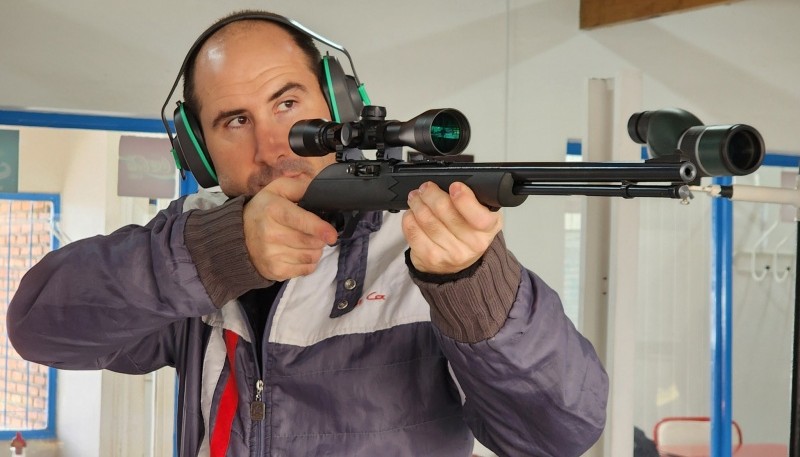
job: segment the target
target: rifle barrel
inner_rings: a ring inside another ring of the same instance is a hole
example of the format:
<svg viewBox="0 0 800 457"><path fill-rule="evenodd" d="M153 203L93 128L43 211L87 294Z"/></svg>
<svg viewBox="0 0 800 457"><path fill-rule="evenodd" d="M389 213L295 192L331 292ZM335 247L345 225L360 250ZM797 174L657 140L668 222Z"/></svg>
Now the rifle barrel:
<svg viewBox="0 0 800 457"><path fill-rule="evenodd" d="M631 184L609 185L574 184L548 184L523 182L513 184L512 190L515 195L570 195L616 197L630 198L643 197L679 199L686 199L691 197L691 193L687 185L676 184L663 186Z"/></svg>
<svg viewBox="0 0 800 457"><path fill-rule="evenodd" d="M405 169L418 173L430 173L435 174L445 172L467 173L492 171L508 173L517 181L548 183L573 182L691 182L696 176L696 167L689 161L673 162L649 162L639 163L607 162L526 162L480 163L432 161L430 162L401 162L394 165L394 171L402 173Z"/></svg>

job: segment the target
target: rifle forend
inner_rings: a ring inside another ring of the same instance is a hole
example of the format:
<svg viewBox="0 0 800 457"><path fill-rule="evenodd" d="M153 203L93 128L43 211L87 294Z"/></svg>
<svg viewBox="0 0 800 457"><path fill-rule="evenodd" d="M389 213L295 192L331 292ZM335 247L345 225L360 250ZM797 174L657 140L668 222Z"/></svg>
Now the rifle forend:
<svg viewBox="0 0 800 457"><path fill-rule="evenodd" d="M365 106L361 121L344 124L315 120L297 122L290 132L290 146L301 156L337 153L337 162L325 168L313 179L299 205L307 209L326 212L339 211L407 210L407 194L428 180L446 190L452 182L463 182L471 188L481 203L491 208L518 206L530 195L570 195L671 198L686 200L692 196L688 184L697 184L702 176L745 175L753 172L761 165L764 155L763 141L758 131L748 125L705 126L694 116L682 110L667 110L636 113L629 120L628 131L634 141L647 144L654 158L638 163L596 162L534 162L474 163L431 160L409 162L385 157L386 150L400 146L411 146L428 154L449 155L464 149L469 138L469 124L463 114L453 109L430 110L405 123L383 120L385 109ZM342 152L353 147L360 149L378 149L377 160L348 160Z"/></svg>

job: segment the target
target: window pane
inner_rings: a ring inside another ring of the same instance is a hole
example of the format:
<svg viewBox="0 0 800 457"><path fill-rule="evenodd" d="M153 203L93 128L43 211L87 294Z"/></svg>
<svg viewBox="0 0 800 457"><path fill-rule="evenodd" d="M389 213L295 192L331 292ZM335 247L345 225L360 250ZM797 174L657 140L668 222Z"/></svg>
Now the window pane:
<svg viewBox="0 0 800 457"><path fill-rule="evenodd" d="M49 196L44 200L23 200L12 198L0 198L0 293L2 297L2 322L0 326L0 418L0 431L10 431L45 430L53 427L47 423L51 405L49 397L49 389L55 370L23 360L15 351L8 340L5 321L8 304L16 291L20 280L28 269L54 248L54 206L57 196Z"/></svg>

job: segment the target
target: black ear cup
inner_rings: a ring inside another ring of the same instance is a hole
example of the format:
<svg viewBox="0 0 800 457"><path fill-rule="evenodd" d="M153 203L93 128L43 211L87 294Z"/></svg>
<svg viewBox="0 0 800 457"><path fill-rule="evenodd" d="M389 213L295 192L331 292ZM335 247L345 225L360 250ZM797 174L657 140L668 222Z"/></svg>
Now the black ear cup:
<svg viewBox="0 0 800 457"><path fill-rule="evenodd" d="M339 62L334 56L327 55L324 56L320 66L321 77L320 82L334 122L350 122L357 121L360 117L364 104L360 95L357 82L353 76L346 75Z"/></svg>
<svg viewBox="0 0 800 457"><path fill-rule="evenodd" d="M218 181L213 163L204 143L200 126L198 122L192 114L186 110L183 103L179 102L174 114L174 123L176 135L173 141L173 149L181 167L191 172L199 184L204 188L216 186Z"/></svg>

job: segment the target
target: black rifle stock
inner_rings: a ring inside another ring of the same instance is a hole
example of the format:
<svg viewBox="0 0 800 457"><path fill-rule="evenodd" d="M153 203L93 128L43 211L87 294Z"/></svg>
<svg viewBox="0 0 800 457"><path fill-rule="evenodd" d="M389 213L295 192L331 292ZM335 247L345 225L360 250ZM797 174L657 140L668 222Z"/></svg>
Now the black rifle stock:
<svg viewBox="0 0 800 457"><path fill-rule="evenodd" d="M298 155L317 156L337 152L337 162L323 169L312 181L300 202L300 207L319 212L385 210L396 211L407 209L407 194L429 180L446 191L452 182L462 182L471 188L480 202L491 209L521 205L529 195L578 195L632 198L641 197L688 199L691 195L688 185L705 176L741 175L752 173L760 166L764 156L763 140L756 130L747 125L705 126L690 113L680 110L649 111L633 114L628 125L629 134L636 143L647 143L654 158L640 163L594 162L532 162L476 163L433 160L405 162L396 158L383 158L388 147L411 146L429 155L451 155L459 153L465 148L469 137L469 125L464 116L453 109L430 110L407 122L384 121L385 110L376 112L366 106L360 122L337 124L319 120L301 121L291 129L290 144ZM377 160L344 160L342 149L378 149Z"/></svg>

